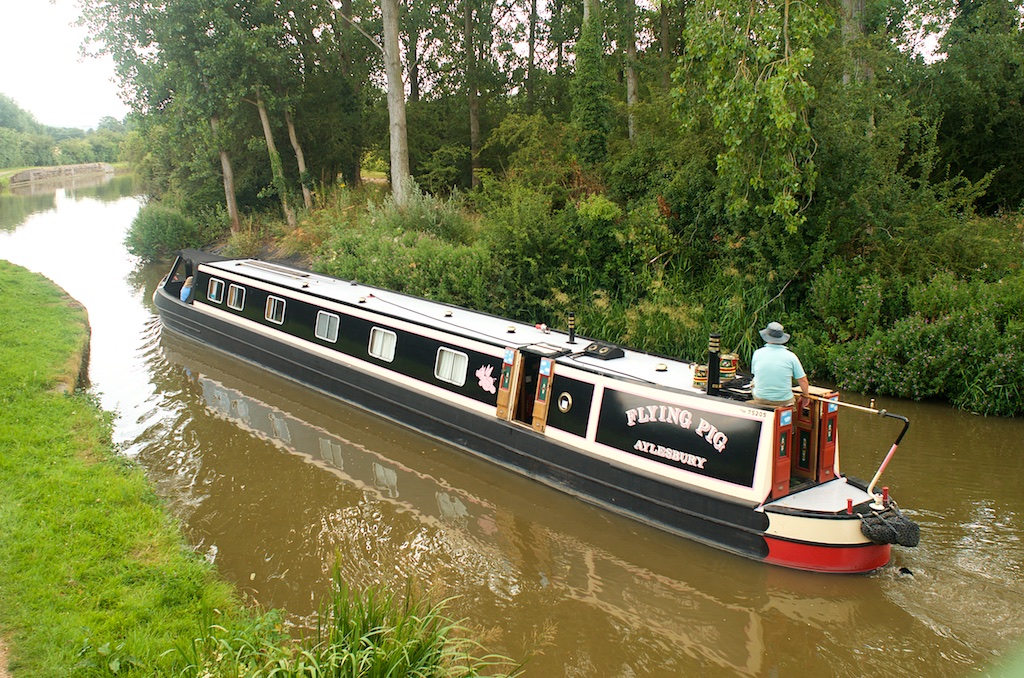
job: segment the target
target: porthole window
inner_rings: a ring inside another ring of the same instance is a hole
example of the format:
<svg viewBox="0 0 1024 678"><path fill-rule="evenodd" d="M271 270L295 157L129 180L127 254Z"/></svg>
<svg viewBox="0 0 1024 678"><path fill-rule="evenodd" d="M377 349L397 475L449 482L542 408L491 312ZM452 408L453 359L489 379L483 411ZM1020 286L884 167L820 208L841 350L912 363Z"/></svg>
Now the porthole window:
<svg viewBox="0 0 1024 678"><path fill-rule="evenodd" d="M319 311L316 318L315 336L322 340L333 343L337 342L340 324L340 317L336 314L323 311Z"/></svg>
<svg viewBox="0 0 1024 678"><path fill-rule="evenodd" d="M448 348L440 347L436 357L434 375L440 380L459 386L465 385L468 368L468 355Z"/></svg>
<svg viewBox="0 0 1024 678"><path fill-rule="evenodd" d="M392 362L394 359L397 340L397 336L395 332L375 327L371 329L368 350L370 355L386 362Z"/></svg>
<svg viewBox="0 0 1024 678"><path fill-rule="evenodd" d="M208 285L208 299L217 304L222 303L224 291L224 283L222 280L211 278Z"/></svg>
<svg viewBox="0 0 1024 678"><path fill-rule="evenodd" d="M235 284L231 284L228 289L227 304L232 309L240 311L244 309L245 288Z"/></svg>
<svg viewBox="0 0 1024 678"><path fill-rule="evenodd" d="M268 296L266 304L265 315L267 321L277 324L283 324L286 304L285 300L274 296Z"/></svg>

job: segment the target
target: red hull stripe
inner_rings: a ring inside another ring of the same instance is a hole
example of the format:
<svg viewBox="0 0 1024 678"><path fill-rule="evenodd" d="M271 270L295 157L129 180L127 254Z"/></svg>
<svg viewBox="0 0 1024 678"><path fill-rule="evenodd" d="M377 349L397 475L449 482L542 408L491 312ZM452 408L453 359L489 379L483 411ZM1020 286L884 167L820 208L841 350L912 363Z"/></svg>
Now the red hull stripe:
<svg viewBox="0 0 1024 678"><path fill-rule="evenodd" d="M769 551L764 562L810 571L837 573L859 573L868 572L884 566L890 561L891 545L878 545L874 544L856 545L830 546L789 541L765 536Z"/></svg>

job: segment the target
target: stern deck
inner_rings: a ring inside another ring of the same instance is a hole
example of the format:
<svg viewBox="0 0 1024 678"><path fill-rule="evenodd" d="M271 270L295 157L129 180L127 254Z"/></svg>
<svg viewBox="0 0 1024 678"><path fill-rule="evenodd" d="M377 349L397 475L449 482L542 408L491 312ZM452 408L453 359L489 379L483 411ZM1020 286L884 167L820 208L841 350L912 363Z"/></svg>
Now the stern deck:
<svg viewBox="0 0 1024 678"><path fill-rule="evenodd" d="M874 498L864 490L848 482L847 478L840 477L804 490L795 492L765 504L765 508L781 508L793 510L826 513L838 513L846 510L848 500L852 500L854 506L870 501Z"/></svg>

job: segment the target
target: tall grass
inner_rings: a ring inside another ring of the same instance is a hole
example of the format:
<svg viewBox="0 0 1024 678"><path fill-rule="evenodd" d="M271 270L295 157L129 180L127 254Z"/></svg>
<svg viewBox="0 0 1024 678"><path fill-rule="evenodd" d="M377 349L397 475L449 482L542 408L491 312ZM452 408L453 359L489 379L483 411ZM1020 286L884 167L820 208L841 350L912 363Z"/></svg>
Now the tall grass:
<svg viewBox="0 0 1024 678"><path fill-rule="evenodd" d="M469 639L467 630L445 614L445 602L431 604L414 594L410 585L401 598L393 592L375 588L359 593L348 587L335 567L332 594L319 617L320 621L314 637L295 642L289 641L278 616L273 614L260 617L248 626L230 629L214 624L209 625L202 635L175 647L182 669L176 674L184 678L245 677L306 678L469 678L476 676L516 676L522 671L510 658L494 654L483 654L479 644Z"/></svg>
<svg viewBox="0 0 1024 678"><path fill-rule="evenodd" d="M329 614L318 630L317 643L306 655L326 675L371 677L442 676L457 678L496 674L490 672L506 669L511 671L500 675L518 675L519 671L508 658L491 654L477 656L481 646L469 638L465 627L445 615L445 602L430 604L415 595L409 585L401 599L392 591L372 588L360 595L352 591L341 579L336 569Z"/></svg>

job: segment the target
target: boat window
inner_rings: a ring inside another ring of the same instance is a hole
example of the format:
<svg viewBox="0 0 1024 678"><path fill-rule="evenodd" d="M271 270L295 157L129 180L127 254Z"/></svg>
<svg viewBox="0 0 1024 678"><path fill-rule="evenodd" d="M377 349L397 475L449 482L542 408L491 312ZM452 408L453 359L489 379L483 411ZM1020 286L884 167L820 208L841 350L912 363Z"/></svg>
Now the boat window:
<svg viewBox="0 0 1024 678"><path fill-rule="evenodd" d="M468 356L464 353L441 347L438 351L435 364L434 374L438 379L458 386L465 385L468 363Z"/></svg>
<svg viewBox="0 0 1024 678"><path fill-rule="evenodd" d="M380 328L375 327L371 329L368 351L370 355L387 362L392 362L394 359L397 340L397 336L394 332Z"/></svg>
<svg viewBox="0 0 1024 678"><path fill-rule="evenodd" d="M227 304L230 308L241 311L244 306L245 292L245 288L235 284L231 284L228 289Z"/></svg>
<svg viewBox="0 0 1024 678"><path fill-rule="evenodd" d="M319 311L316 318L315 335L319 339L333 343L337 341L340 323L340 317L335 314L323 311Z"/></svg>
<svg viewBox="0 0 1024 678"><path fill-rule="evenodd" d="M215 303L223 303L224 283L222 280L211 278L208 287L208 299Z"/></svg>
<svg viewBox="0 0 1024 678"><path fill-rule="evenodd" d="M266 304L265 317L268 321L278 324L283 324L286 304L285 300L274 296L268 296Z"/></svg>

